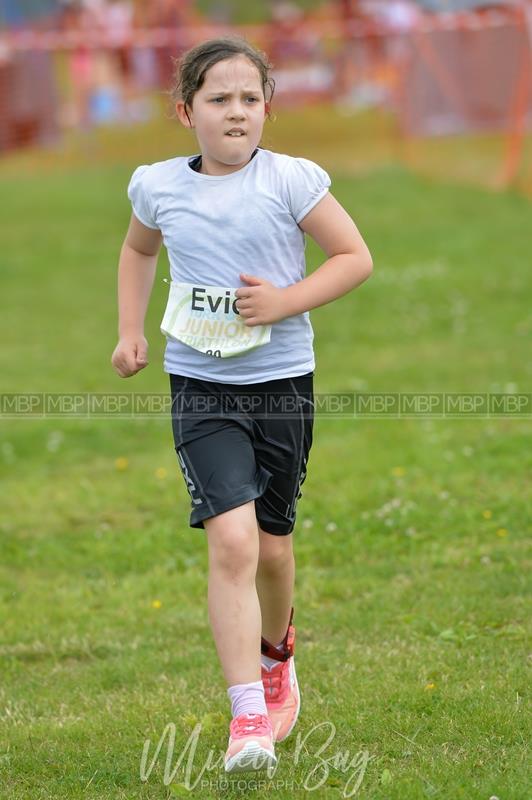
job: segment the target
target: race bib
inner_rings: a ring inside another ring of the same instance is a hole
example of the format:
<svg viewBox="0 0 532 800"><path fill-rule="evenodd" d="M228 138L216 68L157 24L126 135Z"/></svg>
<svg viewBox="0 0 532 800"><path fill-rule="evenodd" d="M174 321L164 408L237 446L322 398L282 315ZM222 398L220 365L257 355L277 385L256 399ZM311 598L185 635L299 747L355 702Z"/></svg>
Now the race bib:
<svg viewBox="0 0 532 800"><path fill-rule="evenodd" d="M160 328L162 333L187 345L205 354L222 358L237 356L269 342L271 337L271 325L246 326L236 307L236 288L230 288L182 283L171 281L168 302Z"/></svg>

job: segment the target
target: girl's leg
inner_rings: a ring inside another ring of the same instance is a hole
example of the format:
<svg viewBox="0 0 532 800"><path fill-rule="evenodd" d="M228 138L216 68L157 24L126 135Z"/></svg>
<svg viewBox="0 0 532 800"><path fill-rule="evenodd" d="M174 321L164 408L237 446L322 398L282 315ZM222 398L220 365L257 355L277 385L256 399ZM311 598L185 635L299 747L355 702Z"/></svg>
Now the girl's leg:
<svg viewBox="0 0 532 800"><path fill-rule="evenodd" d="M282 641L287 631L293 599L295 574L295 566L293 550L293 535L279 536L270 534L264 531L259 526L259 559L256 577L256 586L261 608L262 622L262 635L266 640L275 645Z"/></svg>
<svg viewBox="0 0 532 800"><path fill-rule="evenodd" d="M208 586L208 610L215 643L225 678L229 687L238 684L245 684L261 680L260 652L261 636L261 611L255 583L259 550L259 540L254 501L242 505L204 521L208 542L209 571Z"/></svg>

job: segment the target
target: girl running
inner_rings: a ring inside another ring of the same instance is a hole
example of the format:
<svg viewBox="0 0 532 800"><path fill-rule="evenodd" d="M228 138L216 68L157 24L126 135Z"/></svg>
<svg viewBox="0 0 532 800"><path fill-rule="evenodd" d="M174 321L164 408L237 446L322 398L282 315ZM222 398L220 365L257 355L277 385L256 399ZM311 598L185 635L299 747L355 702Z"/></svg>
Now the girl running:
<svg viewBox="0 0 532 800"><path fill-rule="evenodd" d="M300 696L294 663L295 628L293 622L294 560L292 535L312 441L314 354L309 311L346 294L368 278L372 270L371 254L351 218L329 191L330 176L314 162L260 148L265 118L269 118L274 86L267 57L239 36L227 36L204 42L184 53L178 62L173 96L179 122L195 132L200 152L193 157L181 156L135 169L127 191L134 210L119 259L119 341L111 360L120 377L130 377L146 366L148 345L144 335L144 320L162 241L168 250L172 281L161 329L168 337L163 366L169 377L172 400L172 426L176 453L191 500L190 527L205 530L208 548L208 613L233 712L225 761L226 772L263 769L276 763L274 744L288 737L299 715ZM314 273L305 278L305 234L310 235L328 258Z"/></svg>

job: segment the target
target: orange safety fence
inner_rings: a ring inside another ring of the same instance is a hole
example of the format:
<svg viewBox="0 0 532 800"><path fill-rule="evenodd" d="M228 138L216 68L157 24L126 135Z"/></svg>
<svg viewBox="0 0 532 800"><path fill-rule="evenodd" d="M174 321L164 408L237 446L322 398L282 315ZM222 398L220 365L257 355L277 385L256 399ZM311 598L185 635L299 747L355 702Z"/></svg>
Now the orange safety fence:
<svg viewBox="0 0 532 800"><path fill-rule="evenodd" d="M405 144L404 153L408 159L409 143L424 138L475 133L502 133L505 138L504 154L499 166L498 185L510 185L519 171L525 137L532 124L531 46L531 13L528 5L516 4L503 9L440 15L418 14L413 24L399 28L333 15L308 15L293 22L238 27L218 24L179 25L163 28L134 28L122 42L111 32L93 29L0 31L0 154L29 144L57 142L66 128L143 121L151 114L150 95L170 88L174 58L198 42L227 33L239 33L270 55L276 82L275 101L278 106L326 101L355 111L373 106L396 115L398 138Z"/></svg>

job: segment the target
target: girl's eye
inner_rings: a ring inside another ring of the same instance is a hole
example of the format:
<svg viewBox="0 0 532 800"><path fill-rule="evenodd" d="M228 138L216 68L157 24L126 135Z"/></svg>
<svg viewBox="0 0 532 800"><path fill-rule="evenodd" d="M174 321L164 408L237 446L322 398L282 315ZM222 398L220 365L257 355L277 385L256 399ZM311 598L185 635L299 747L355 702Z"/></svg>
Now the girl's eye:
<svg viewBox="0 0 532 800"><path fill-rule="evenodd" d="M220 97L216 98L214 98L213 102L217 103L218 101L222 101L226 98ZM246 99L251 100L254 102L258 102L258 99L254 97L249 97Z"/></svg>

